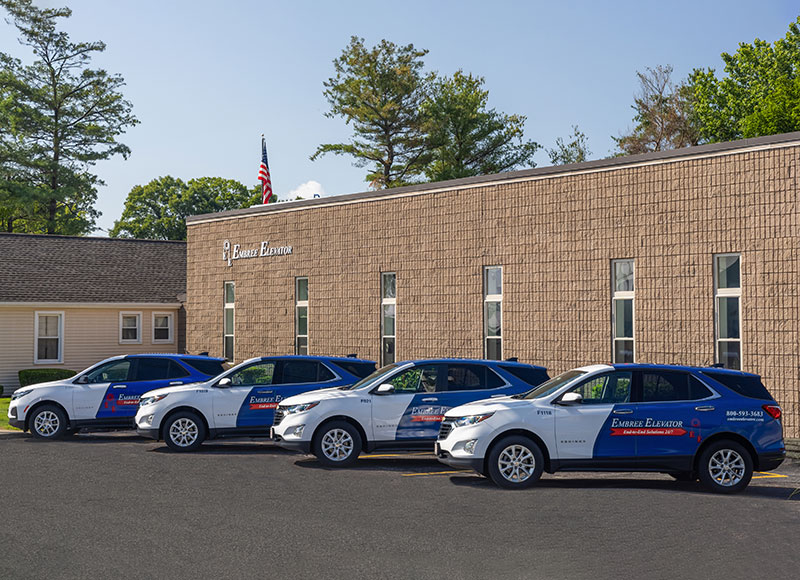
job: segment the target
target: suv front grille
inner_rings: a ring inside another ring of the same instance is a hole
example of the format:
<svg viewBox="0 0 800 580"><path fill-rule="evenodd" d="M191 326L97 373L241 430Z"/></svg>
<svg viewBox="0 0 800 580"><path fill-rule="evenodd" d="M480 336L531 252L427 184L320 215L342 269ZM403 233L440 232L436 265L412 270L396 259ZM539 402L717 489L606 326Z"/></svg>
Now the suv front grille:
<svg viewBox="0 0 800 580"><path fill-rule="evenodd" d="M279 408L277 408L274 414L274 418L273 425L276 426L280 424L284 417L284 412Z"/></svg>
<svg viewBox="0 0 800 580"><path fill-rule="evenodd" d="M453 421L446 419L441 422L438 438L439 440L443 440L447 438L449 434L452 429L452 425Z"/></svg>

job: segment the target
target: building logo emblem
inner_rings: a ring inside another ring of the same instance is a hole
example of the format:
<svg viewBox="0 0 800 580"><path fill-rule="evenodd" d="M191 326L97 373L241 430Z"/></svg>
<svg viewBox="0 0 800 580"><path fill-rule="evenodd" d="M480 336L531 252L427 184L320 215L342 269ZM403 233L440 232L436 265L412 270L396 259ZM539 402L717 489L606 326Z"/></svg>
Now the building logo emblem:
<svg viewBox="0 0 800 580"><path fill-rule="evenodd" d="M242 249L240 244L232 244L227 238L223 243L222 259L227 263L228 267L232 265L233 261L241 259L263 257L289 255L293 253L293 246L269 246L269 241L262 241L258 247L246 249Z"/></svg>

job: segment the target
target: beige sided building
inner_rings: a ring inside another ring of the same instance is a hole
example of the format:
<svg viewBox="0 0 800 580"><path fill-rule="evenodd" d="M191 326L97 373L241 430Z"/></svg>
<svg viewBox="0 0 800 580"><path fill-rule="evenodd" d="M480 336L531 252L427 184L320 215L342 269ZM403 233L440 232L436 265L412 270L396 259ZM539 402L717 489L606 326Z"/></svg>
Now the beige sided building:
<svg viewBox="0 0 800 580"><path fill-rule="evenodd" d="M99 238L21 234L0 234L0 381L6 396L18 387L18 370L32 368L60 368L79 371L105 358L116 355L149 352L185 352L185 243Z"/></svg>
<svg viewBox="0 0 800 580"><path fill-rule="evenodd" d="M800 293L800 201L798 197L799 133L671 151L244 209L188 219L187 278L187 349L240 360L253 356L303 352L334 355L353 353L382 362L423 357L510 357L547 366L552 374L586 363L626 361L699 365L719 363L759 374L784 408L786 436L800 436Z"/></svg>

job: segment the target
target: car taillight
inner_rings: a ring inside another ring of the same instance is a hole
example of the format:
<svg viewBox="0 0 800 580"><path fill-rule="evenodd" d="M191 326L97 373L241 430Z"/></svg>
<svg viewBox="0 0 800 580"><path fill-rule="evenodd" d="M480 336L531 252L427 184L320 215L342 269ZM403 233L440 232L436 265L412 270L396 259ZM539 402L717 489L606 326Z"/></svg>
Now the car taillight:
<svg viewBox="0 0 800 580"><path fill-rule="evenodd" d="M780 419L782 414L781 406L768 404L761 407L773 418L776 419Z"/></svg>

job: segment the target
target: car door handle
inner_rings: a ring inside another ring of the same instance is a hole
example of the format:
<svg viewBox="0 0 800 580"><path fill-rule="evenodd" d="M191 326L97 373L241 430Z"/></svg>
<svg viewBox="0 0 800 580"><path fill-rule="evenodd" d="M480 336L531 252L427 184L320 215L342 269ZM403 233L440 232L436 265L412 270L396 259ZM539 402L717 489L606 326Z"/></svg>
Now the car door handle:
<svg viewBox="0 0 800 580"><path fill-rule="evenodd" d="M620 409L612 411L615 414L632 414L633 412L633 410L629 409Z"/></svg>
<svg viewBox="0 0 800 580"><path fill-rule="evenodd" d="M258 394L271 394L275 391L269 390L270 391L265 391L261 390L263 391L257 391Z"/></svg>
<svg viewBox="0 0 800 580"><path fill-rule="evenodd" d="M126 387L126 385L115 385L111 388L116 389L125 389Z"/></svg>
<svg viewBox="0 0 800 580"><path fill-rule="evenodd" d="M434 397L427 397L422 399L422 402L434 402L438 401L438 398Z"/></svg>
<svg viewBox="0 0 800 580"><path fill-rule="evenodd" d="M184 383L181 381L173 381L169 382L170 387L171 386L177 385L181 385Z"/></svg>
<svg viewBox="0 0 800 580"><path fill-rule="evenodd" d="M716 407L708 405L706 406L699 406L695 407L696 412L697 411L714 411Z"/></svg>

